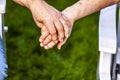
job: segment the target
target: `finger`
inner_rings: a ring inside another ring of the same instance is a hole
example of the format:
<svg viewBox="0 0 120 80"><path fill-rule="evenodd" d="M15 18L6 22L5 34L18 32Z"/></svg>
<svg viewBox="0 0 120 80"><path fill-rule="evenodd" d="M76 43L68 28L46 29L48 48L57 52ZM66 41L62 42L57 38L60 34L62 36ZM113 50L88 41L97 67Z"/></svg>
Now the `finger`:
<svg viewBox="0 0 120 80"><path fill-rule="evenodd" d="M43 47L44 47L43 43L40 43L40 46Z"/></svg>
<svg viewBox="0 0 120 80"><path fill-rule="evenodd" d="M44 48L46 49L51 49L52 48L57 44L55 43L53 41L51 42L46 46Z"/></svg>
<svg viewBox="0 0 120 80"><path fill-rule="evenodd" d="M69 37L69 35L70 29L69 31L70 24L67 19L63 14L62 17L63 15L63 19L61 16L60 20L63 26L65 33L65 37Z"/></svg>
<svg viewBox="0 0 120 80"><path fill-rule="evenodd" d="M66 37L63 42L59 42L57 46L58 49L60 50L62 46L66 43L67 39Z"/></svg>
<svg viewBox="0 0 120 80"><path fill-rule="evenodd" d="M49 49L49 47L48 46L44 46L45 49Z"/></svg>
<svg viewBox="0 0 120 80"><path fill-rule="evenodd" d="M46 30L42 32L42 34L39 39L40 42L43 42L45 39L49 34L49 33L47 29Z"/></svg>
<svg viewBox="0 0 120 80"><path fill-rule="evenodd" d="M57 35L55 27L53 24L54 23L47 22L45 23L47 30L49 30L50 35L51 34L53 42L57 42Z"/></svg>
<svg viewBox="0 0 120 80"><path fill-rule="evenodd" d="M42 25L41 32L42 35L41 36L39 39L39 42L45 41L44 40L49 34L49 33L46 27ZM43 46L42 43L41 46Z"/></svg>
<svg viewBox="0 0 120 80"><path fill-rule="evenodd" d="M58 32L58 39L59 41L63 41L63 40L65 36L63 27L60 21L59 22L58 20L54 22L56 28Z"/></svg>
<svg viewBox="0 0 120 80"><path fill-rule="evenodd" d="M42 34L46 31L46 27L44 25L41 30L41 34Z"/></svg>
<svg viewBox="0 0 120 80"><path fill-rule="evenodd" d="M43 45L47 45L48 43L52 41L52 38L50 34L47 38L46 36L46 38L43 42L42 41Z"/></svg>

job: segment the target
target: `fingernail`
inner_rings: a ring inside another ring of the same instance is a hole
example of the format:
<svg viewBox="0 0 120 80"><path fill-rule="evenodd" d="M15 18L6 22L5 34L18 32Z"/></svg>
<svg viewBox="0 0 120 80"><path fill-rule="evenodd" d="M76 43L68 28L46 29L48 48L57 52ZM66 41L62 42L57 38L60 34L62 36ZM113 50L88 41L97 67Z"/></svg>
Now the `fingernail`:
<svg viewBox="0 0 120 80"><path fill-rule="evenodd" d="M43 35L43 32L40 33Z"/></svg>
<svg viewBox="0 0 120 80"><path fill-rule="evenodd" d="M43 48L48 49L48 47L46 46Z"/></svg>
<svg viewBox="0 0 120 80"><path fill-rule="evenodd" d="M62 48L60 47L57 49L60 50Z"/></svg>
<svg viewBox="0 0 120 80"><path fill-rule="evenodd" d="M42 48L44 46L41 42L40 45Z"/></svg>
<svg viewBox="0 0 120 80"><path fill-rule="evenodd" d="M57 39L55 42L56 43L58 43Z"/></svg>
<svg viewBox="0 0 120 80"><path fill-rule="evenodd" d="M66 35L67 39L69 36L70 35Z"/></svg>
<svg viewBox="0 0 120 80"><path fill-rule="evenodd" d="M42 39L40 39L40 42L42 42Z"/></svg>

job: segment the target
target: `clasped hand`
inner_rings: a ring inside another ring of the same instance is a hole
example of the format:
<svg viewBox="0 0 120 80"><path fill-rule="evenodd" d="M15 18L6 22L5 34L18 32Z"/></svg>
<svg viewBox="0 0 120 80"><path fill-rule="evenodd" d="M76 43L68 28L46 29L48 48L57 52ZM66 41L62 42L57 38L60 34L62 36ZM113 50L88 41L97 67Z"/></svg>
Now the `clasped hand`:
<svg viewBox="0 0 120 80"><path fill-rule="evenodd" d="M32 13L34 20L39 28L41 28L41 35L39 39L40 43L40 45L46 49L50 49L51 48L55 45L57 44L57 48L60 49L61 49L61 47L64 43L65 45L65 43L70 35L72 30L72 27L74 20L72 20L71 16L67 14L70 13L68 9L66 9L62 12L60 12L56 9L53 7L49 5L44 1L41 1L37 0L33 2L29 7Z"/></svg>
<svg viewBox="0 0 120 80"><path fill-rule="evenodd" d="M102 0L102 1L100 0L80 0L76 3L71 6L66 8L66 9L61 12L58 11L58 10L51 6L46 3L45 0L12 0L28 8L32 13L34 20L39 28L41 28L41 33L42 35L40 37L39 42L40 40L40 45L46 49L50 49L51 48L55 45L56 45L56 43L59 50L64 43L65 45L65 43L70 35L72 30L72 28L74 21L75 21L81 18L91 14L97 11L98 11L103 8L110 5L115 4L119 2L120 2L120 0ZM92 2L94 1L94 3ZM91 6L88 6L89 5Z"/></svg>

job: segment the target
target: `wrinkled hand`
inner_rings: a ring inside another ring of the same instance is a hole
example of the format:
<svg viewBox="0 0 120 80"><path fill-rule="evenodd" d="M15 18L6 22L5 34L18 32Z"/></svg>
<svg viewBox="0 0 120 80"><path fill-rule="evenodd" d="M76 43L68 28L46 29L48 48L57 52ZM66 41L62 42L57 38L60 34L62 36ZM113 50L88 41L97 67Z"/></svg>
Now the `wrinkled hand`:
<svg viewBox="0 0 120 80"><path fill-rule="evenodd" d="M71 8L73 7L69 7L64 10L62 12L63 15L66 16L69 21L68 26L69 24L69 30L68 37L65 38L63 42L58 43L57 48L60 49L61 49L61 47L65 44L67 40L70 36L72 31L73 25L75 21L75 20L74 16L76 16L72 14L72 13L74 9Z"/></svg>
<svg viewBox="0 0 120 80"><path fill-rule="evenodd" d="M71 33L73 24L75 20L74 19L74 15L73 17L71 13L70 15L71 11L71 8L67 8L62 12L64 20L65 19L69 19L67 21L67 25L69 25L64 27L68 27L69 31L68 29L69 33L68 31L68 36L64 38L64 40L63 41L59 41L57 47L59 49L61 49L61 46L65 44L67 40ZM51 36L48 31L45 27L44 25L44 29L40 30L42 31L42 37L41 35L40 39L43 38L44 38L44 41L40 44L43 48L43 45L45 49L49 49L53 47L55 44L55 42L54 44L51 38ZM47 36L46 37L46 35L47 35Z"/></svg>
<svg viewBox="0 0 120 80"><path fill-rule="evenodd" d="M30 4L29 8L32 13L34 19L38 27L42 29L44 26L45 26L51 36L53 42L55 43L59 42L56 40L63 41L64 37L67 36L68 32L66 28L63 27L62 23L66 24L64 25L67 26L65 19L62 18L62 14L57 10L51 6L47 4L44 0L35 0ZM41 42L45 39L41 38L40 41Z"/></svg>

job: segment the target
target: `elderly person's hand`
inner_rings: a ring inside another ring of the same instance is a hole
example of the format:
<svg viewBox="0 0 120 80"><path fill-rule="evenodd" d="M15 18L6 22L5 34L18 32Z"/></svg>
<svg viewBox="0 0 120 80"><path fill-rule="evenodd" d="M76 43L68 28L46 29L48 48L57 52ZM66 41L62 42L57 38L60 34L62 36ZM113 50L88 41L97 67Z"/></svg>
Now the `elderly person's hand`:
<svg viewBox="0 0 120 80"><path fill-rule="evenodd" d="M61 46L65 44L70 35L72 30L73 24L75 22L75 18L74 18L76 15L72 13L72 9L73 11L72 7L69 7L65 9L62 13L64 19L69 19L65 21L67 21L67 25L69 25L64 27L68 28L68 32L69 31L67 35L69 36L65 37L63 41L58 41L57 48L60 49L61 49ZM45 40L41 42L40 44L43 48L43 45L45 49L49 49L56 45L55 42L54 44L51 38L51 36L45 26L44 27L41 31L42 34L39 40L39 42L42 37L43 39ZM63 25L64 25L64 24L63 23Z"/></svg>
<svg viewBox="0 0 120 80"><path fill-rule="evenodd" d="M54 43L55 43L59 42L56 40L63 41L64 37L67 36L68 32L69 31L65 27L64 28L62 24L64 23L66 27L67 25L66 21L67 22L65 19L63 19L61 12L60 12L51 6L47 4L44 0L13 0L16 2L22 5L27 7L31 12L33 16L34 20L36 23L38 27L42 29L44 25L45 27L46 25L46 27L50 34ZM43 41L42 37L40 41Z"/></svg>
<svg viewBox="0 0 120 80"><path fill-rule="evenodd" d="M116 3L120 2L120 0L81 0L69 7L64 10L62 14L57 10L51 6L47 4L44 0L12 0L14 1L28 8L29 8L32 13L33 17L35 21L39 28L40 27L42 30L42 36L40 38L41 46L43 46L47 49L52 48L58 41L58 48L59 50L64 43L65 43L71 32L72 28L72 26L74 22L75 21L81 18L91 14L103 8Z"/></svg>
<svg viewBox="0 0 120 80"><path fill-rule="evenodd" d="M65 36L65 33L66 35L68 31L65 29L64 28L62 24L62 23L66 24L67 20L66 22L64 18L63 20L61 13L57 10L51 6L46 3L45 1L35 0L30 4L29 8L31 11L34 19L38 27L42 28L43 26L47 26L46 27L50 34L52 38L53 42L57 43L57 40L62 41L63 41L63 40ZM43 41L42 37L40 41ZM67 31L64 31L65 30Z"/></svg>

